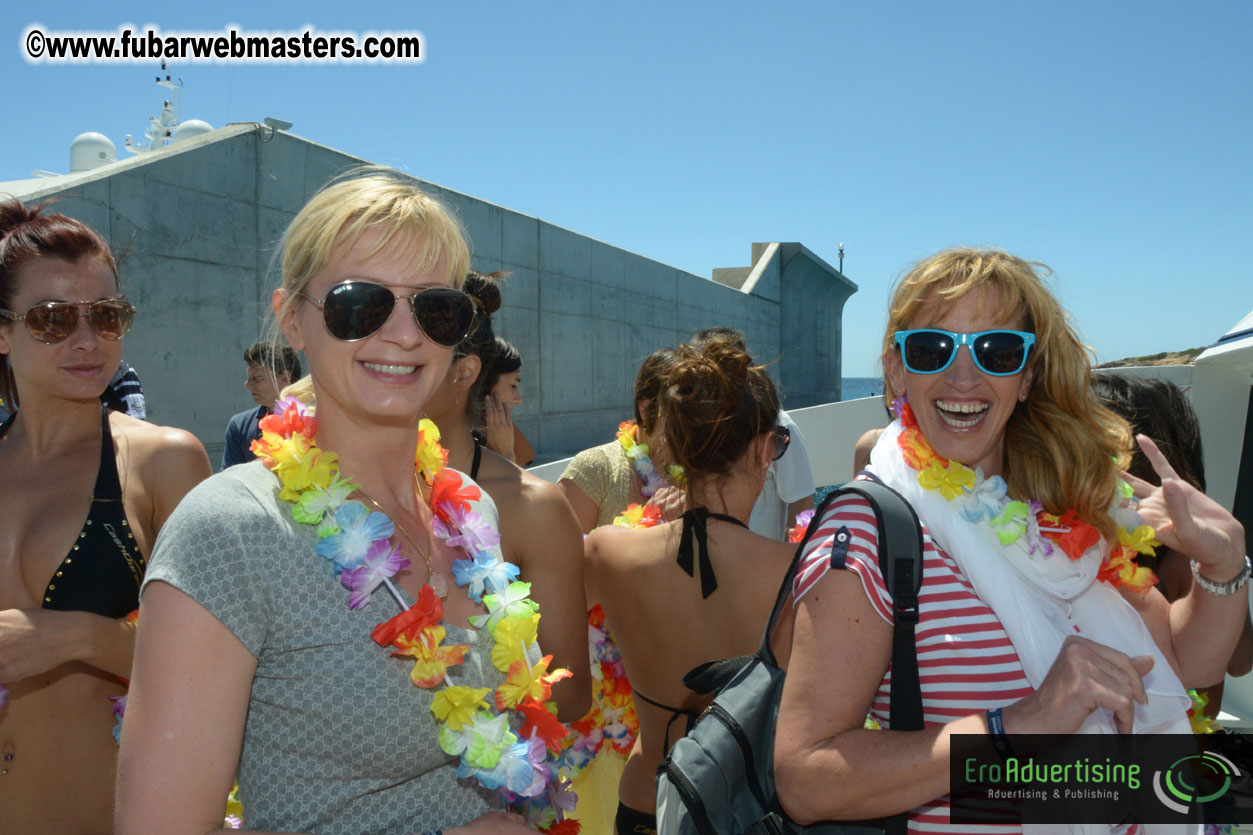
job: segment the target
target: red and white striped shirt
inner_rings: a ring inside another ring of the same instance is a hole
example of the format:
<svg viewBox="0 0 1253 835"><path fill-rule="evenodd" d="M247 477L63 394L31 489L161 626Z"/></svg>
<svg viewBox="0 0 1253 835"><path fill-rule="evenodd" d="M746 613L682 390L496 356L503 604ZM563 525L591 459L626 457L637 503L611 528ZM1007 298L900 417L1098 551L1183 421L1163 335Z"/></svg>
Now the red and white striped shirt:
<svg viewBox="0 0 1253 835"><path fill-rule="evenodd" d="M923 525L923 580L919 597L919 621L916 627L916 646L925 725L932 727L1020 700L1033 692L1006 632L993 611L979 599L953 559L933 542ZM889 624L893 623L892 603L879 568L876 519L868 502L859 495L847 495L830 503L804 552L793 587L796 604L830 569L834 535L843 526L850 534L845 567L859 576L872 607ZM1016 833L1019 827L959 826L950 825L948 797L942 797L911 812L910 832L954 833L976 831L983 833ZM886 729L889 725L891 669L887 670L869 712Z"/></svg>

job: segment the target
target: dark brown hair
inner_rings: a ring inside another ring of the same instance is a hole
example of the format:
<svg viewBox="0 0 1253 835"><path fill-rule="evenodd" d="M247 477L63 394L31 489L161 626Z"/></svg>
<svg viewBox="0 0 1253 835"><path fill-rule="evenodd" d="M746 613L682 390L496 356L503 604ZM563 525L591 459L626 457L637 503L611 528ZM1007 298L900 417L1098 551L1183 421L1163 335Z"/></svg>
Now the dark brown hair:
<svg viewBox="0 0 1253 835"><path fill-rule="evenodd" d="M664 435L674 462L682 466L690 479L726 474L745 453L752 441L776 425L779 407L775 385L762 367L753 365L752 358L744 351L725 341L715 339L700 350L685 345L676 351L676 366L667 376L660 398L660 415L664 422Z"/></svg>
<svg viewBox="0 0 1253 835"><path fill-rule="evenodd" d="M253 343L244 353L244 360L250 366L259 366L271 373L276 377L284 373L288 375L289 382L293 382L302 376L302 366L297 352L292 348L288 346L265 341Z"/></svg>
<svg viewBox="0 0 1253 835"><path fill-rule="evenodd" d="M655 351L644 359L637 374L634 389L633 409L636 422L644 432L651 432L658 416L660 394L669 373L677 366L678 354L674 349L664 348ZM641 411L642 401L650 401L646 411Z"/></svg>
<svg viewBox="0 0 1253 835"><path fill-rule="evenodd" d="M51 201L28 209L16 198L0 200L0 308L21 314L26 311L12 311L12 301L17 289L17 270L26 263L40 257L59 257L69 261L76 261L83 258L96 258L105 263L117 280L116 262L108 245L98 233L82 222L62 214L45 212ZM7 354L0 363L0 396L9 408L16 409L19 401L11 366ZM15 324L6 319L0 319L0 325Z"/></svg>
<svg viewBox="0 0 1253 835"><path fill-rule="evenodd" d="M479 374L470 389L466 405L466 411L472 426L481 426L484 422L484 398L488 390L487 383L488 374L495 352L496 340L491 317L503 304L498 282L510 274L504 271L497 271L485 274L475 270L470 270L461 289L471 297L475 305L475 317L467 336L454 348L454 359L472 355L480 357L481 362Z"/></svg>
<svg viewBox="0 0 1253 835"><path fill-rule="evenodd" d="M747 345L744 333L740 330L725 326L716 326L710 328L706 328L696 333L688 344L699 350L704 350L711 342L718 341L726 342L742 351L747 351Z"/></svg>
<svg viewBox="0 0 1253 835"><path fill-rule="evenodd" d="M494 339L488 355L483 356L483 367L478 381L480 385L481 393L480 400L492 391L502 375L520 371L523 364L521 354L513 344L498 334Z"/></svg>
<svg viewBox="0 0 1253 835"><path fill-rule="evenodd" d="M1203 492L1206 488L1200 431L1197 417L1183 390L1166 380L1104 372L1093 375L1091 384L1094 392L1106 406L1129 423L1133 433L1146 435L1152 439L1179 476ZM1159 485L1162 481L1137 445L1133 450L1128 472L1154 485Z"/></svg>

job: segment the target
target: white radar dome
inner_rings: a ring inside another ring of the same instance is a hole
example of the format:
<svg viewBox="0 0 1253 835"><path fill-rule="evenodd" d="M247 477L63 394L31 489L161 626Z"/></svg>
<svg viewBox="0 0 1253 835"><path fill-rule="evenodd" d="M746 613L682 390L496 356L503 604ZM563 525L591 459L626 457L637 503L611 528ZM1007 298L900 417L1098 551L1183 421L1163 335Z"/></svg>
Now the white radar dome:
<svg viewBox="0 0 1253 835"><path fill-rule="evenodd" d="M175 143L208 133L214 130L212 125L202 120L192 119L181 123L173 132L171 143Z"/></svg>
<svg viewBox="0 0 1253 835"><path fill-rule="evenodd" d="M73 140L70 151L70 170L73 172L90 170L118 160L115 144L106 136L97 132L87 132L80 135Z"/></svg>

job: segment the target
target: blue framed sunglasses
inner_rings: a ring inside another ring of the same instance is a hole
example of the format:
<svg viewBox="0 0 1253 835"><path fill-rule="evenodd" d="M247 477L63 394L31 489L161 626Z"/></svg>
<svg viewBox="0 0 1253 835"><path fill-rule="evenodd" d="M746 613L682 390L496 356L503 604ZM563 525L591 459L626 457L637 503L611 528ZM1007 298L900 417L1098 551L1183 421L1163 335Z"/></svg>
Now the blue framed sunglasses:
<svg viewBox="0 0 1253 835"><path fill-rule="evenodd" d="M1012 376L1022 371L1036 338L1034 333L1011 330L992 330L973 333L957 333L940 329L924 328L899 331L894 334L894 342L899 347L906 370L919 374L933 374L942 372L951 365L962 345L968 346L976 367L985 374L996 376Z"/></svg>

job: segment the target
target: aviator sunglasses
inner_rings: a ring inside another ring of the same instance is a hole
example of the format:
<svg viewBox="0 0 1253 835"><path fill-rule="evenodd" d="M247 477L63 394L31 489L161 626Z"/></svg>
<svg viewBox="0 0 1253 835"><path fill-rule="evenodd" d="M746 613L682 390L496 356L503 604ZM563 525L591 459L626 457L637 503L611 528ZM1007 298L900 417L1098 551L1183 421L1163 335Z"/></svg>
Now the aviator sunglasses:
<svg viewBox="0 0 1253 835"><path fill-rule="evenodd" d="M1011 330L992 330L973 333L957 333L939 329L925 328L895 332L894 342L899 347L906 370L919 374L933 374L941 372L950 366L962 344L968 347L976 367L985 374L996 376L1012 376L1022 371L1036 338L1033 333Z"/></svg>
<svg viewBox="0 0 1253 835"><path fill-rule="evenodd" d="M321 308L327 331L336 339L346 342L360 341L373 335L383 328L398 301L408 299L415 320L422 332L433 342L446 347L456 346L467 335L474 319L474 303L467 293L448 287L431 287L409 294L396 294L386 286L368 281L350 280L332 286L322 300L303 293L297 293Z"/></svg>
<svg viewBox="0 0 1253 835"><path fill-rule="evenodd" d="M24 314L0 308L0 316L13 321L24 321L27 330L34 339L46 344L53 344L63 341L73 333L85 308L88 322L97 335L105 339L120 340L129 330L133 321L135 308L123 298L92 301L68 302L54 301L42 302L33 306Z"/></svg>

